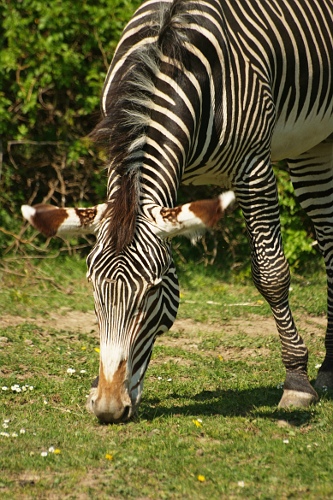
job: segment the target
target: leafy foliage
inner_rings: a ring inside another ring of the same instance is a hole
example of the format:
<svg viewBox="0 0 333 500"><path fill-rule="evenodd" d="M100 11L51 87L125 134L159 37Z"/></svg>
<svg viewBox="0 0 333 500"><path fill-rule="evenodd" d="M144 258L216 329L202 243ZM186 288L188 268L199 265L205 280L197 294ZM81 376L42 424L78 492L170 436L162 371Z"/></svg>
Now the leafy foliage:
<svg viewBox="0 0 333 500"><path fill-rule="evenodd" d="M123 26L138 3L124 0L99 0L95 2L72 2L68 0L52 0L46 3L40 0L24 0L20 2L1 1L0 55L3 69L0 73L0 131L4 157L0 179L0 226L12 230L16 230L20 203L50 201L58 204L71 203L93 203L103 199L105 190L105 174L100 168L103 158L84 137L92 130L99 115L99 100L104 78L115 47ZM6 241L0 239L0 246L6 246Z"/></svg>

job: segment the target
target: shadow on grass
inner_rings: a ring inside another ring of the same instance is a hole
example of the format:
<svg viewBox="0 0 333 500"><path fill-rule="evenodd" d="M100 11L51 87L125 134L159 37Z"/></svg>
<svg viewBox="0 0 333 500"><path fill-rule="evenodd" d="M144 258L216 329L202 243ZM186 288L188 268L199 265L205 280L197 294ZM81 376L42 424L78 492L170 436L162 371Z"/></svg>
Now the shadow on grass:
<svg viewBox="0 0 333 500"><path fill-rule="evenodd" d="M188 416L199 417L219 415L225 417L243 417L264 418L276 420L287 420L291 425L300 426L309 423L315 416L315 406L303 409L294 408L290 409L279 409L277 405L282 395L282 391L271 386L242 390L227 390L203 391L191 397L182 395L175 393L171 394L162 400L147 397L142 401L139 413L139 418L143 418L151 421L164 416Z"/></svg>

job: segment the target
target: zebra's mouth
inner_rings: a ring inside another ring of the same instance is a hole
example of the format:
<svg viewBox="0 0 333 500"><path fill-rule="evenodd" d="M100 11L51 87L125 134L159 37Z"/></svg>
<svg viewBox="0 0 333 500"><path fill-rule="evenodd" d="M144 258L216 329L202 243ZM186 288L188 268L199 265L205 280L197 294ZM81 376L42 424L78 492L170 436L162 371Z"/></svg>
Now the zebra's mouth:
<svg viewBox="0 0 333 500"><path fill-rule="evenodd" d="M115 399L108 398L104 395L98 395L98 387L93 387L88 397L86 406L88 411L94 414L102 424L123 423L131 419L135 412L135 406L133 405L129 396Z"/></svg>

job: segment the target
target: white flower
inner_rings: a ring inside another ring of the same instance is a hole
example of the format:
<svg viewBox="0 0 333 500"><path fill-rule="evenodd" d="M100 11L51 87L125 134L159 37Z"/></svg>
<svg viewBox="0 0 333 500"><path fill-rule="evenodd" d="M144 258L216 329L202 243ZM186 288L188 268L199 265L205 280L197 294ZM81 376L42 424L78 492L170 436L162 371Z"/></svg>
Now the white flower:
<svg viewBox="0 0 333 500"><path fill-rule="evenodd" d="M29 390L32 391L34 388L34 386L29 386Z"/></svg>
<svg viewBox="0 0 333 500"><path fill-rule="evenodd" d="M81 375L82 374L85 374L86 372L86 370L82 369L84 370L80 370Z"/></svg>
<svg viewBox="0 0 333 500"><path fill-rule="evenodd" d="M71 375L75 373L76 370L72 368L68 368L67 371L67 373Z"/></svg>
<svg viewBox="0 0 333 500"><path fill-rule="evenodd" d="M51 453L54 453L55 449L53 446L50 446L48 451Z"/></svg>
<svg viewBox="0 0 333 500"><path fill-rule="evenodd" d="M25 429L21 428L23 429L20 429L20 434L25 434L26 430L25 432Z"/></svg>
<svg viewBox="0 0 333 500"><path fill-rule="evenodd" d="M8 389L8 387L6 386L2 386L2 391L7 391Z"/></svg>
<svg viewBox="0 0 333 500"><path fill-rule="evenodd" d="M172 378L168 378L167 381L170 382L172 381Z"/></svg>
<svg viewBox="0 0 333 500"><path fill-rule="evenodd" d="M289 439L284 439L283 442L285 444L289 444Z"/></svg>
<svg viewBox="0 0 333 500"><path fill-rule="evenodd" d="M7 423L3 423L2 427L3 425L3 428L8 428L9 427Z"/></svg>
<svg viewBox="0 0 333 500"><path fill-rule="evenodd" d="M45 451L43 451L42 453L41 451L41 456L44 457L45 457L49 454Z"/></svg>
<svg viewBox="0 0 333 500"><path fill-rule="evenodd" d="M0 432L0 435L5 437L9 437L11 435L7 432Z"/></svg>
<svg viewBox="0 0 333 500"><path fill-rule="evenodd" d="M245 484L245 482L243 481L238 481L238 483L237 483L239 487L244 488Z"/></svg>
<svg viewBox="0 0 333 500"><path fill-rule="evenodd" d="M15 432L14 431L11 435L11 436L16 438L17 436L18 438L18 434Z"/></svg>

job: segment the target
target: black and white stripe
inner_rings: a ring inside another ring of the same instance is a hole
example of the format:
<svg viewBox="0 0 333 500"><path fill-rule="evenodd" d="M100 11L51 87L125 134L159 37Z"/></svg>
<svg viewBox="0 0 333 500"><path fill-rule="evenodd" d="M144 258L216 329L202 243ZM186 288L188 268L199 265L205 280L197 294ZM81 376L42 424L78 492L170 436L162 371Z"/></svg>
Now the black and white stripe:
<svg viewBox="0 0 333 500"><path fill-rule="evenodd" d="M288 158L296 193L315 224L319 244L325 258L329 279L329 329L327 341L328 352L322 370L333 386L333 187L332 142L323 142L333 131L333 36L333 5L331 0L304 1L300 0L200 0L148 0L137 11L123 32L106 79L102 99L103 119L94 132L94 137L108 144L110 157L108 189L109 213L101 228L96 245L88 260L89 274L94 284L96 309L101 327L101 344L119 343L119 356L130 358L132 385L138 387L146 370L155 336L170 327L176 315L178 291L177 280L168 243L155 236L151 230L151 217L156 207L174 207L180 182L191 184L214 184L233 188L245 217L251 246L253 281L271 306L282 342L283 359L287 372L284 397L280 405L289 405L292 391L308 395L308 402L317 398L306 377L307 350L296 329L288 304L289 270L282 248L276 183L270 162ZM127 221L129 206L132 210L131 221Z"/></svg>

